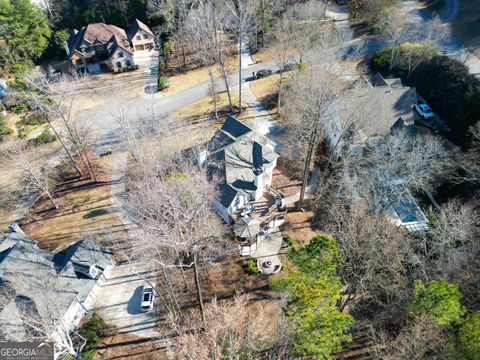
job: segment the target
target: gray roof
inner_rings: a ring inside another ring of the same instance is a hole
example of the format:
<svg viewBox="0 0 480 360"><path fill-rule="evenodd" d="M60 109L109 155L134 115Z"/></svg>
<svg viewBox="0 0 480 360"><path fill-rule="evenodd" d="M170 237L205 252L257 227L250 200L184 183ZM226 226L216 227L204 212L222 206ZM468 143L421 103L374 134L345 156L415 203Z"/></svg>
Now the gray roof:
<svg viewBox="0 0 480 360"><path fill-rule="evenodd" d="M357 129L355 135L355 139L352 144L354 147L362 144L370 139L383 135L389 132L393 124L400 118L409 123L413 123L413 116L412 107L417 101L417 94L415 88L402 85L400 79L389 79L385 80L379 73L372 77L372 85L367 81L362 80L356 83L354 87L349 89L352 95L351 97L342 98L331 112L336 117L340 119L335 122L339 124L342 119L343 114L349 114L349 109L352 109L352 102L358 102L358 106L368 106L368 118L364 119Z"/></svg>
<svg viewBox="0 0 480 360"><path fill-rule="evenodd" d="M249 193L255 190L254 181L254 172L255 168L260 168L276 160L280 156L274 150L275 144L269 139L255 131L245 124L231 116L228 116L223 125L213 136L211 141L207 145L210 163L209 167L211 174L220 178L220 202L226 207L230 206L238 192Z"/></svg>
<svg viewBox="0 0 480 360"><path fill-rule="evenodd" d="M64 314L72 302L76 299L84 302L97 281L77 272L75 261L83 265L90 264L98 264L99 272L111 262L112 254L104 249L94 240L90 238L83 239L75 244L64 254L55 254L37 247L36 241L18 233L11 233L4 238L0 245L0 303L0 330L0 334L23 337L25 329L21 322L18 322L20 309L18 303L19 299L30 299L36 312L43 318L52 317L52 313ZM8 287L10 296L3 296ZM55 306L55 311L51 310Z"/></svg>

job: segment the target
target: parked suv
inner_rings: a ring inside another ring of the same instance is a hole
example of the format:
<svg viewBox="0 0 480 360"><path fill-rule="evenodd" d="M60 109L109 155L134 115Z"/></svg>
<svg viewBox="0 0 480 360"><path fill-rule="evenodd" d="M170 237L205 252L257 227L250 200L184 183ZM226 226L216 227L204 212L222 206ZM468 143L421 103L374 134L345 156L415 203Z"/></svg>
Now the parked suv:
<svg viewBox="0 0 480 360"><path fill-rule="evenodd" d="M257 71L256 75L256 79L258 79L270 76L271 74L272 76L272 70L264 69L265 70L261 70Z"/></svg>
<svg viewBox="0 0 480 360"><path fill-rule="evenodd" d="M421 103L423 104L413 105L413 109L422 117L426 120L432 119L434 116L433 112L431 110L427 104Z"/></svg>
<svg viewBox="0 0 480 360"><path fill-rule="evenodd" d="M143 284L142 296L141 307L141 311L145 312L149 312L153 309L154 297L154 291L151 285L145 284L144 286Z"/></svg>

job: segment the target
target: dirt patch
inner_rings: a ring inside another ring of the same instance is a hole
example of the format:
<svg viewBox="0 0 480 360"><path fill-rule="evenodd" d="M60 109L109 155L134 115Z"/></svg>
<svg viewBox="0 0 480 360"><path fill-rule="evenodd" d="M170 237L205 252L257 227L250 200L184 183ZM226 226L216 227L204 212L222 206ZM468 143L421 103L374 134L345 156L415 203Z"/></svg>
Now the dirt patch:
<svg viewBox="0 0 480 360"><path fill-rule="evenodd" d="M452 29L454 34L464 46L468 47L476 56L480 58L480 0L470 0L468 1L459 1L459 5L460 7L458 15L452 24Z"/></svg>
<svg viewBox="0 0 480 360"><path fill-rule="evenodd" d="M287 217L285 226L282 232L285 235L289 235L300 243L304 243L308 241L313 237L319 234L321 232L311 226L315 216L315 212L310 210L301 211L293 208L289 209Z"/></svg>
<svg viewBox="0 0 480 360"><path fill-rule="evenodd" d="M167 360L168 358L165 349L165 345L164 341L141 338L124 332L123 334L115 335L101 340L97 349L97 351L93 359L95 360L108 359L146 359Z"/></svg>
<svg viewBox="0 0 480 360"><path fill-rule="evenodd" d="M37 240L39 247L53 251L60 251L86 236L91 235L104 244L109 244L113 241L119 243L126 239L127 235L123 225L118 216L117 210L112 208L110 195L111 187L111 158L104 158L100 160L101 170L98 175L98 183L93 183L89 180L81 180L62 185L56 193L56 199L59 206L58 210L53 209L48 201L40 201L32 210L32 218L22 221L22 228L27 235Z"/></svg>

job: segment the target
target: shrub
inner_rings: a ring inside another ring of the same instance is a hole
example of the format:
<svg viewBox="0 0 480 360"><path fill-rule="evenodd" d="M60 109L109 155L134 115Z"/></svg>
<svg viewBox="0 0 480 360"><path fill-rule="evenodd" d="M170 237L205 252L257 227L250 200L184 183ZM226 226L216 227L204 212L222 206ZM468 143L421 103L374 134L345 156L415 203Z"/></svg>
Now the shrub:
<svg viewBox="0 0 480 360"><path fill-rule="evenodd" d="M18 113L25 112L28 108L28 104L26 103L21 103L16 105L11 108L11 111L15 113L16 114L20 114Z"/></svg>
<svg viewBox="0 0 480 360"><path fill-rule="evenodd" d="M307 69L308 65L306 63L302 62L298 64L298 70L301 71L305 71Z"/></svg>
<svg viewBox="0 0 480 360"><path fill-rule="evenodd" d="M99 342L104 335L107 329L107 326L103 320L95 313L94 313L90 319L86 322L83 325L79 332L82 337L86 339L86 343L82 351L82 355L85 360L89 360L93 358L94 355Z"/></svg>
<svg viewBox="0 0 480 360"><path fill-rule="evenodd" d="M56 136L50 133L48 129L49 128L45 128L41 134L35 138L30 141L35 145L50 143L56 140Z"/></svg>
<svg viewBox="0 0 480 360"><path fill-rule="evenodd" d="M258 269L257 262L254 258L248 258L246 261L246 272L250 275L256 275L260 274L261 271Z"/></svg>
<svg viewBox="0 0 480 360"><path fill-rule="evenodd" d="M433 319L433 321L444 328L448 328L455 324L461 323L462 318L466 311L464 307L461 303L461 294L456 284L450 284L444 279L430 281L429 283L425 283L420 280L415 280L415 291L413 300L409 306L410 312L415 315L425 314Z"/></svg>
<svg viewBox="0 0 480 360"><path fill-rule="evenodd" d="M160 60L159 63L158 69L158 73L159 75L163 75L164 74L166 65L164 60Z"/></svg>
<svg viewBox="0 0 480 360"><path fill-rule="evenodd" d="M160 76L158 79L158 90L161 91L169 87L169 85L168 78L165 76Z"/></svg>
<svg viewBox="0 0 480 360"><path fill-rule="evenodd" d="M19 125L25 125L36 126L41 125L46 123L46 120L45 120L37 115L36 114L32 114L25 117L16 124Z"/></svg>
<svg viewBox="0 0 480 360"><path fill-rule="evenodd" d="M294 239L289 235L284 235L283 237L283 241L286 246L289 247L293 245L294 241Z"/></svg>
<svg viewBox="0 0 480 360"><path fill-rule="evenodd" d="M139 69L139 65L135 65L134 67L136 70Z"/></svg>
<svg viewBox="0 0 480 360"><path fill-rule="evenodd" d="M4 119L1 115L0 118L0 141L4 136L8 135L12 132L10 128L4 123Z"/></svg>
<svg viewBox="0 0 480 360"><path fill-rule="evenodd" d="M372 72L376 73L378 72L382 73L386 73L388 72L390 67L391 47L390 47L379 50L375 53L371 62L370 65Z"/></svg>

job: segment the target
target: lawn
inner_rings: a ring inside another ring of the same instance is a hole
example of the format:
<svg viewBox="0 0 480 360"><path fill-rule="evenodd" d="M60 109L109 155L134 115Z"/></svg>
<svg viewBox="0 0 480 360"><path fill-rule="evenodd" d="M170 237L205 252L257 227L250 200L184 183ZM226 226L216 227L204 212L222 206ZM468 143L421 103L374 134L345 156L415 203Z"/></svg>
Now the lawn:
<svg viewBox="0 0 480 360"><path fill-rule="evenodd" d="M455 36L478 57L480 58L480 0L469 0L467 1L459 1L460 5L460 9L457 17L452 24L452 29Z"/></svg>
<svg viewBox="0 0 480 360"><path fill-rule="evenodd" d="M59 210L51 210L48 201L39 202L32 211L32 219L26 219L22 221L22 228L27 235L37 240L39 247L53 251L61 251L73 243L89 235L106 244L125 240L127 235L124 227L118 216L117 211L111 207L111 168L112 162L110 157L99 159L101 168L97 184L89 181L76 181L62 185L57 192L56 199L59 205Z"/></svg>

